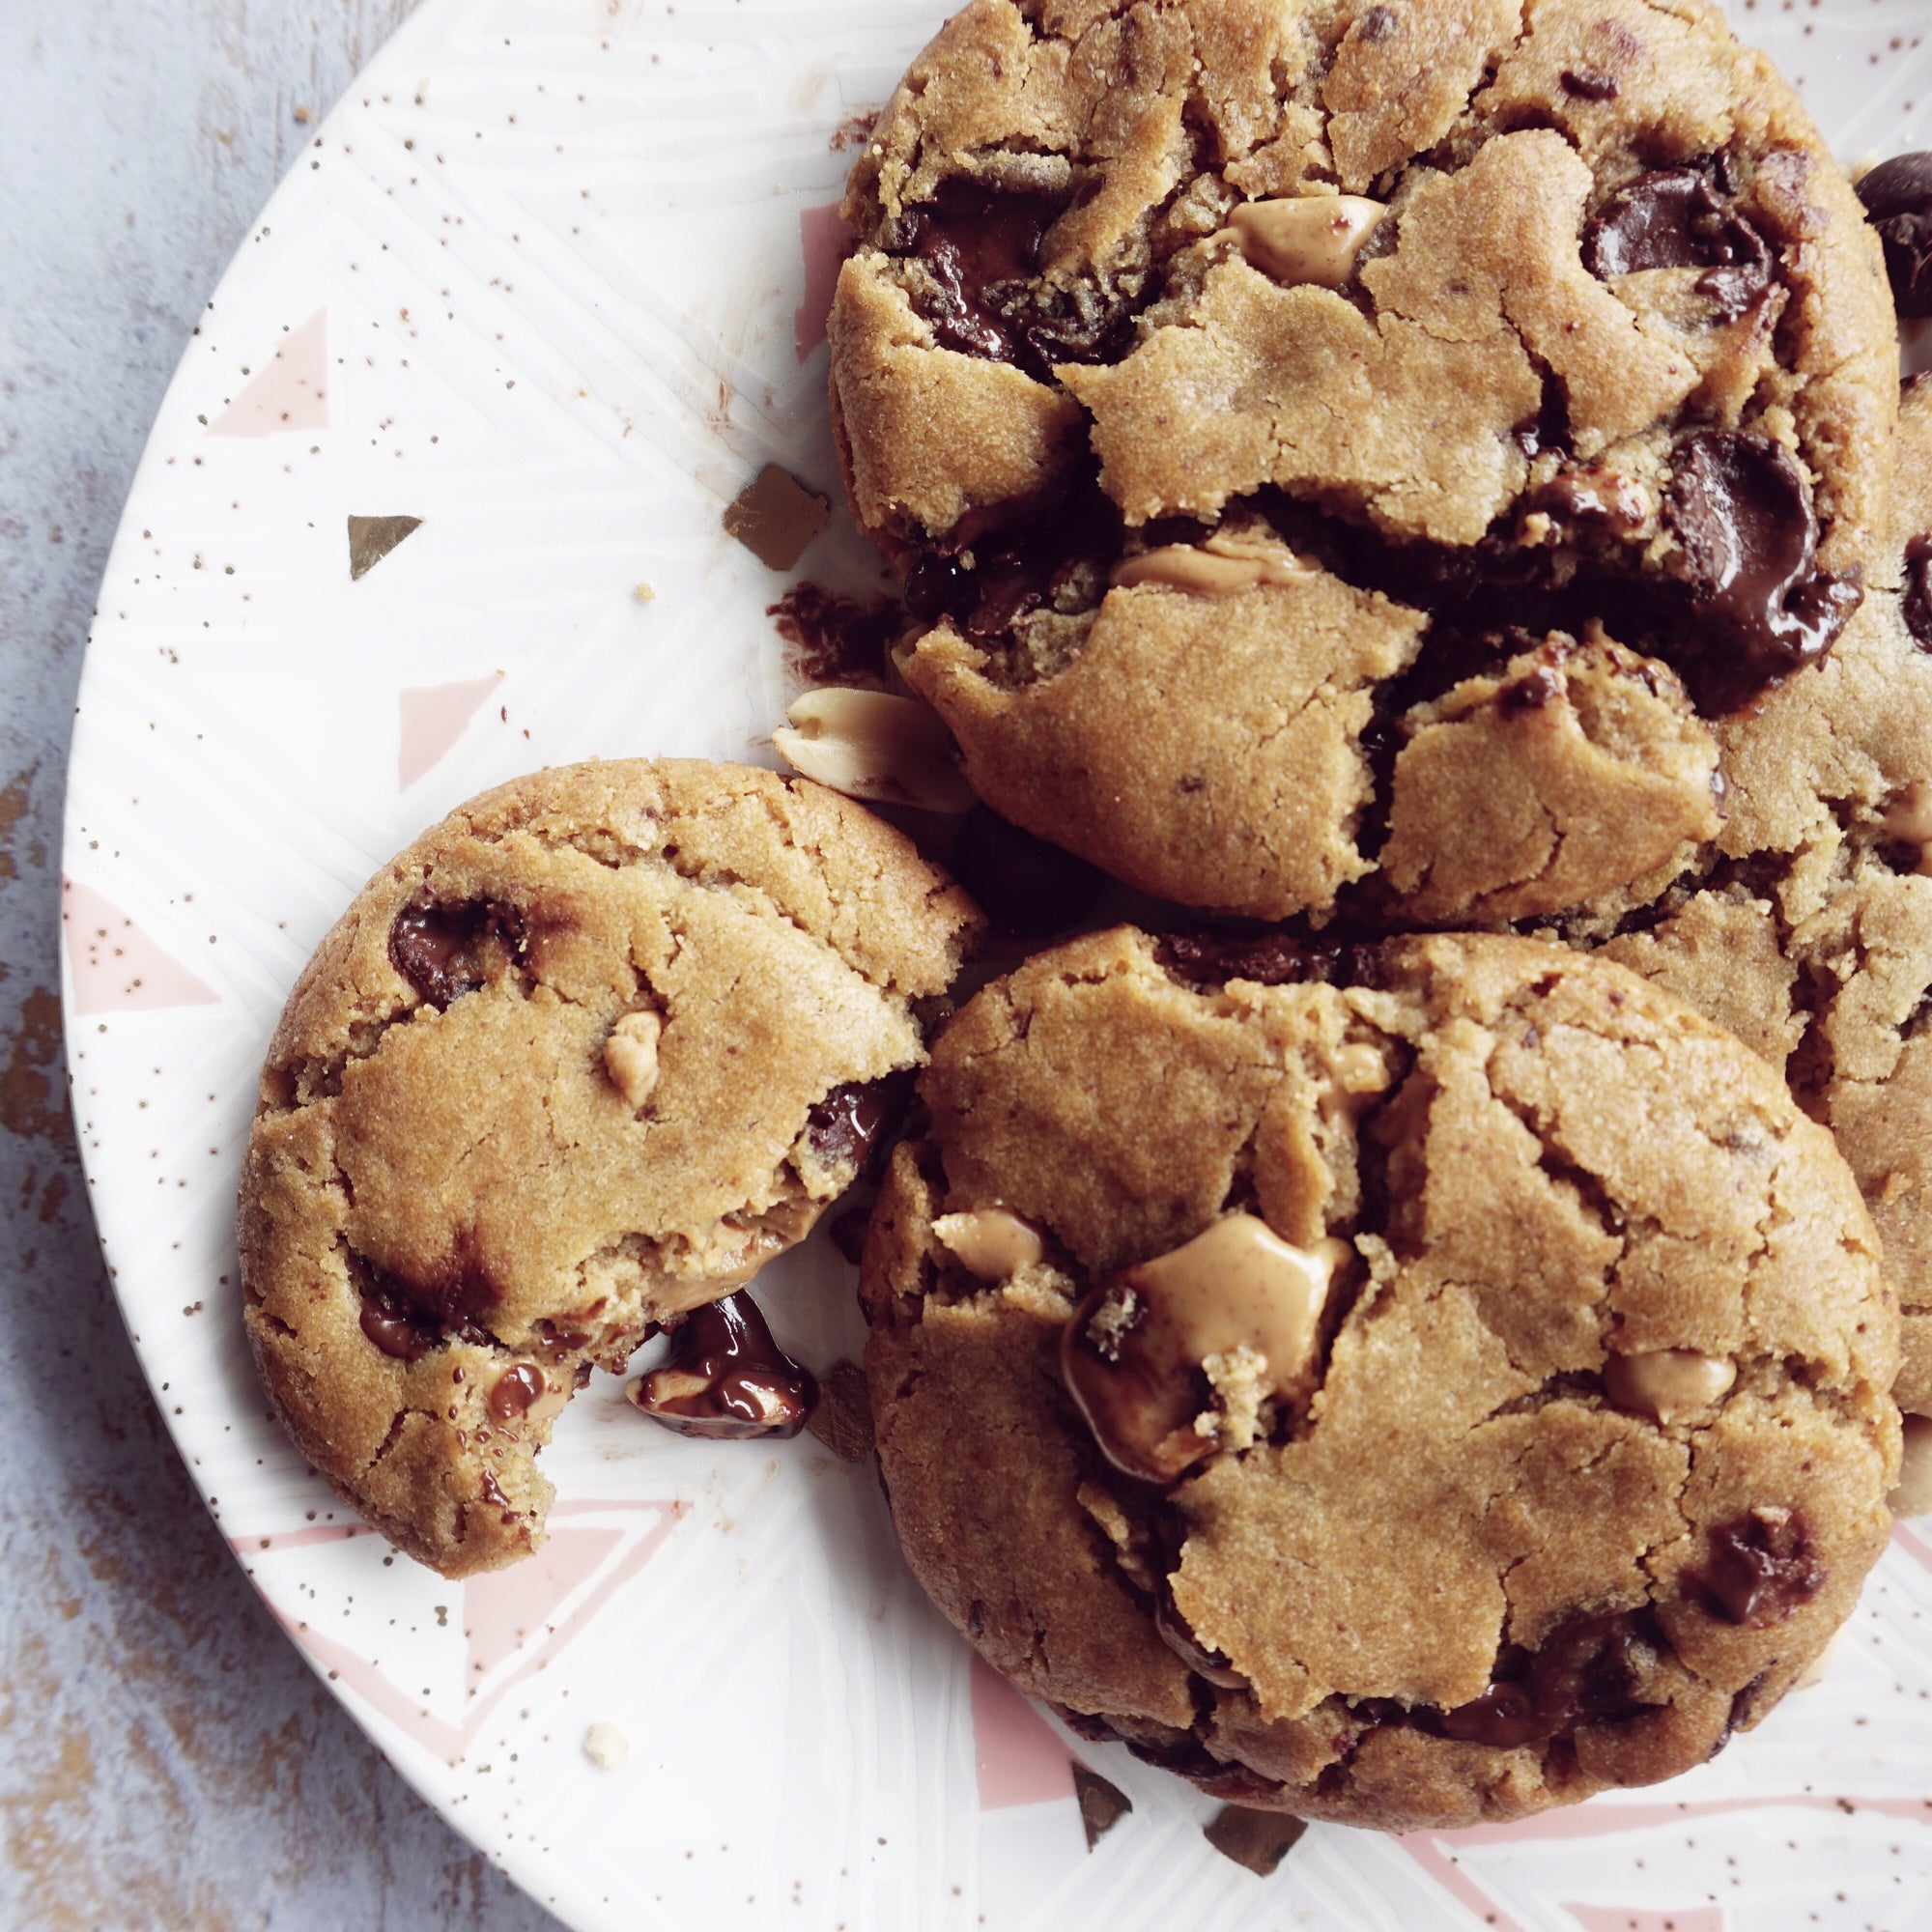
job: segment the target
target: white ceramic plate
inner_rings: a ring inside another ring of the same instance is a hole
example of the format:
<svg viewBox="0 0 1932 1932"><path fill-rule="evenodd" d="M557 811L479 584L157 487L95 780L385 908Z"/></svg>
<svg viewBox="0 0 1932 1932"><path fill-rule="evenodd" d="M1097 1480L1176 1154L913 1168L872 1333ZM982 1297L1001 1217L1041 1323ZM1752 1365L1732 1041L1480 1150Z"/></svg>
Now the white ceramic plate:
<svg viewBox="0 0 1932 1932"><path fill-rule="evenodd" d="M817 1446L690 1442L643 1423L604 1378L570 1408L545 1460L561 1494L544 1552L511 1572L452 1585L392 1553L330 1496L266 1418L242 1341L230 1217L261 1049L300 963L376 865L465 796L535 764L652 752L764 761L790 688L765 610L784 584L720 530L721 507L769 459L837 494L819 346L845 124L877 105L946 10L923 0L429 0L331 115L222 279L162 408L102 584L74 740L66 838L66 1028L89 1184L127 1320L182 1454L257 1588L358 1722L447 1819L574 1927L944 1929L1496 1926L1579 1932L1771 1932L1932 1923L1932 1539L1901 1528L1826 1680L1695 1776L1509 1829L1393 1838L1314 1827L1267 1882L1219 1857L1200 1834L1214 1805L1115 1747L1081 1744L979 1666L903 1576L875 1478ZM1794 73L1845 158L1910 146L1932 98L1929 0L1746 0L1736 17ZM816 1367L860 1349L850 1272L819 1237L761 1278L780 1339ZM1127 1792L1135 1810L1089 1850L1071 1790L1076 1757ZM872 563L838 524L802 560L819 582L871 582ZM421 520L359 581L348 569L351 518ZM624 1735L629 1763L602 1771L582 1748L594 1722Z"/></svg>

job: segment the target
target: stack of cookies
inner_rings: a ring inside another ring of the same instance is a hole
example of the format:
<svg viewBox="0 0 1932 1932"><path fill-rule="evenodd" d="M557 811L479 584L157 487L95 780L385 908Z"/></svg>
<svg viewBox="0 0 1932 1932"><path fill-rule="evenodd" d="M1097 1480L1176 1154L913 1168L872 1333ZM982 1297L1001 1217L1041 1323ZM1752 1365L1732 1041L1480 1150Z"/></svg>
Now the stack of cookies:
<svg viewBox="0 0 1932 1932"><path fill-rule="evenodd" d="M1899 393L1894 315L1878 236L1790 90L1697 0L972 0L915 62L862 152L843 209L854 239L830 319L834 424L855 518L904 573L903 623L878 677L802 699L779 746L815 783L721 766L609 765L527 779L466 807L375 881L303 976L270 1052L242 1205L249 1328L267 1385L305 1454L410 1553L458 1575L528 1550L550 1493L532 1460L571 1386L663 1326L685 1341L639 1396L661 1418L717 1433L797 1428L810 1378L771 1355L736 1290L883 1156L860 1278L879 1458L906 1555L931 1598L991 1663L1067 1719L1242 1804L1401 1830L1509 1818L1701 1763L1813 1664L1886 1542L1902 1438L1932 1421L1932 394ZM933 856L956 852L1019 963L952 1013L945 1001L985 920ZM1032 953L1013 942L1079 925L1096 873L1131 917ZM889 826L838 794L925 807Z"/></svg>

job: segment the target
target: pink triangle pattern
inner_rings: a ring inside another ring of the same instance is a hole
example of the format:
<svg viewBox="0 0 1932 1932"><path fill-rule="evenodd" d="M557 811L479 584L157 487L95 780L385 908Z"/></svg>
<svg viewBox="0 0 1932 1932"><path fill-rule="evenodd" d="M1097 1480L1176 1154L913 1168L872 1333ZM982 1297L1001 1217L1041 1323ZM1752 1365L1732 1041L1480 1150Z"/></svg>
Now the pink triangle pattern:
<svg viewBox="0 0 1932 1932"><path fill-rule="evenodd" d="M1902 1522L1895 1522L1892 1531L1893 1542L1926 1568L1932 1569L1932 1543L1918 1529Z"/></svg>
<svg viewBox="0 0 1932 1932"><path fill-rule="evenodd" d="M838 203L801 210L799 217L805 270L804 295L794 313L794 333L797 360L804 362L827 336L827 322L840 268L851 247L850 236L838 218Z"/></svg>
<svg viewBox="0 0 1932 1932"><path fill-rule="evenodd" d="M118 907L93 888L64 875L62 918L67 940L74 1012L81 1014L135 1009L156 1009L219 1003L220 995L165 951Z"/></svg>
<svg viewBox="0 0 1932 1932"><path fill-rule="evenodd" d="M399 719L398 790L405 791L451 752L479 707L497 689L503 674L496 671L487 677L433 686L402 688L398 694Z"/></svg>
<svg viewBox="0 0 1932 1932"><path fill-rule="evenodd" d="M690 1505L668 1499L622 1502L588 1500L557 1503L551 1512L551 1532L542 1551L521 1565L464 1583L464 1621L469 1634L465 1676L483 1681L466 1686L467 1710L459 1723L434 1714L384 1674L376 1664L269 1599L270 1608L293 1639L317 1664L407 1737L453 1766L460 1763L501 1700L571 1642L660 1548ZM558 1519L591 1513L605 1516L630 1512L651 1512L656 1520L643 1527L559 1527ZM557 1622L549 1619L577 1592L580 1601Z"/></svg>
<svg viewBox="0 0 1932 1932"><path fill-rule="evenodd" d="M1726 1932L1726 1918L1722 1906L1703 1905L1664 1910L1626 1908L1565 1902L1561 1908L1575 1918L1583 1932Z"/></svg>
<svg viewBox="0 0 1932 1932"><path fill-rule="evenodd" d="M327 316L325 308L288 334L267 366L252 376L210 427L210 435L240 438L261 438L287 431L328 428L330 417L327 395Z"/></svg>
<svg viewBox="0 0 1932 1932"><path fill-rule="evenodd" d="M976 1747L979 1801L982 1811L1072 1798L1072 1754L1026 1700L975 1653L971 1658L970 1697Z"/></svg>

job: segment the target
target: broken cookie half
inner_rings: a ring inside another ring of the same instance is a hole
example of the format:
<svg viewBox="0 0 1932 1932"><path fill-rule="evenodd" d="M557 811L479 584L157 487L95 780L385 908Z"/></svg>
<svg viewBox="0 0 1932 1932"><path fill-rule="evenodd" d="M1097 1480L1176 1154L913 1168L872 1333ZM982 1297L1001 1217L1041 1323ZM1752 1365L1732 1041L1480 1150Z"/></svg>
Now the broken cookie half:
<svg viewBox="0 0 1932 1932"><path fill-rule="evenodd" d="M539 1542L552 1491L533 1459L592 1364L618 1370L645 1336L728 1295L805 1234L889 1137L925 1050L913 1003L945 990L981 923L972 901L890 827L822 787L727 764L634 761L563 768L515 781L462 807L380 871L323 943L297 983L269 1050L240 1199L240 1239L247 1329L265 1387L298 1448L399 1548L453 1577L515 1561ZM730 1347L686 1349L655 1407L692 1427L796 1429L810 1381L748 1371L755 1311L721 1319Z"/></svg>
<svg viewBox="0 0 1932 1932"><path fill-rule="evenodd" d="M1123 926L1061 945L982 989L949 1024L920 1083L928 1124L896 1150L872 1217L861 1274L875 1435L901 1545L927 1592L988 1662L1092 1737L1113 1737L1234 1804L1404 1831L1504 1820L1698 1765L1790 1690L1846 1614L1889 1531L1885 1497L1899 1469L1898 1316L1871 1222L1845 1163L1769 1066L1681 1001L1604 959L1520 939L1439 935L1348 948L1148 934Z"/></svg>

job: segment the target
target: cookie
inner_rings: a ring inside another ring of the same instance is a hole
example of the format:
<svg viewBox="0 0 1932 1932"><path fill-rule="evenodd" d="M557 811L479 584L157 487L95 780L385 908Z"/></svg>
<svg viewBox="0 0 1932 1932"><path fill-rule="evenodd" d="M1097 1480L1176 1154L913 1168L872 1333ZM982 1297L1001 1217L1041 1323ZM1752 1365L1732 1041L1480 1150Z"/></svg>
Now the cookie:
<svg viewBox="0 0 1932 1932"><path fill-rule="evenodd" d="M631 761L562 768L517 781L468 803L384 867L350 907L298 980L269 1050L241 1189L239 1232L247 1331L264 1386L298 1447L399 1548L453 1577L512 1562L539 1542L553 1488L533 1464L558 1412L594 1363L616 1370L652 1328L730 1293L801 1236L859 1172L924 1053L915 1004L948 985L980 922L970 900L893 829L821 787L726 764Z"/></svg>
<svg viewBox="0 0 1932 1932"><path fill-rule="evenodd" d="M1153 938L1124 926L1062 945L982 990L943 1031L919 1087L928 1124L895 1151L863 1258L867 1369L881 1463L905 1554L934 1602L991 1663L1091 1737L1111 1737L1239 1804L1403 1831L1508 1819L1698 1765L1776 1704L1849 1611L1889 1531L1884 1497L1898 1465L1897 1318L1871 1221L1842 1159L1765 1064L1681 1001L1608 960L1508 936L1423 936L1369 948Z"/></svg>
<svg viewBox="0 0 1932 1932"><path fill-rule="evenodd" d="M1485 923L1650 902L1723 828L1722 783L1767 691L1808 689L1864 592L1889 484L1896 346L1880 245L1794 94L1698 0L973 0L912 65L853 172L843 209L858 244L840 273L830 325L834 421L857 521L902 564L918 638L896 655L903 680L952 726L974 790L1000 814L1164 898L1269 919L1348 911L1405 925Z"/></svg>
<svg viewBox="0 0 1932 1932"><path fill-rule="evenodd" d="M1548 932L1590 945L1665 985L1735 1032L1781 1071L1807 1111L1831 1128L1866 1195L1903 1307L1904 1363L1895 1394L1901 1407L1932 1416L1932 610L1926 574L1932 555L1932 387L1913 384L1904 395L1897 431L1898 475L1888 534L1866 599L1816 674L1776 693L1727 748L1728 819L1710 850L1652 906L1613 921L1569 920Z"/></svg>

